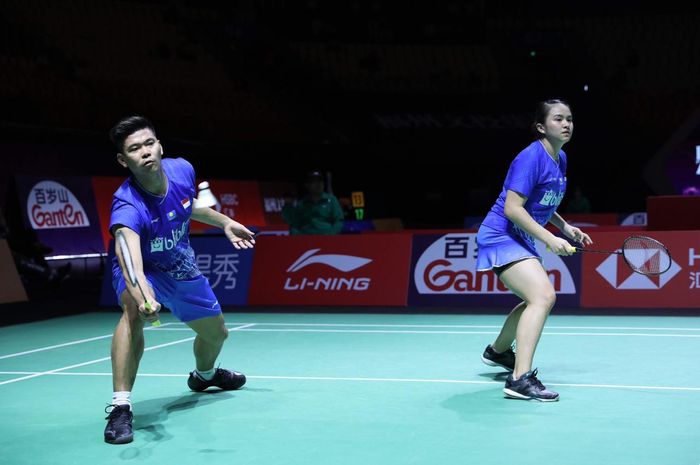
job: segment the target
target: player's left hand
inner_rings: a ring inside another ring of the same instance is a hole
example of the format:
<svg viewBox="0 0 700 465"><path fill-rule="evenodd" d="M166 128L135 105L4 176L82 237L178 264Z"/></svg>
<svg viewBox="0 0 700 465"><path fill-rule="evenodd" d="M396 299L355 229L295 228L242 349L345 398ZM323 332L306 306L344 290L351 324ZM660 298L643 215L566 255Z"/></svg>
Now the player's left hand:
<svg viewBox="0 0 700 465"><path fill-rule="evenodd" d="M236 249L250 249L254 247L255 241L253 238L254 233L241 224L232 220L225 225L223 229L227 237Z"/></svg>
<svg viewBox="0 0 700 465"><path fill-rule="evenodd" d="M564 228L563 233L568 237L576 242L580 243L581 245L586 246L593 244L593 242L588 234L587 234L582 231L577 227L567 224Z"/></svg>

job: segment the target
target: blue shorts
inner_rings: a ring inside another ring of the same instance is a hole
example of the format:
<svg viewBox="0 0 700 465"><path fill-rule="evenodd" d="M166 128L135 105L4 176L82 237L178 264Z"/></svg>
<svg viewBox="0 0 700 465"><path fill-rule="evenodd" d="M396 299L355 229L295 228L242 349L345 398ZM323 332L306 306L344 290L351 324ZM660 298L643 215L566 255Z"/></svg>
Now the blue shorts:
<svg viewBox="0 0 700 465"><path fill-rule="evenodd" d="M149 269L144 271L149 285L154 290L155 296L159 303L168 308L180 321L185 322L221 315L221 307L206 277L202 275L190 279L176 280L165 273L155 270ZM121 295L127 288L120 268L116 267L113 271L113 278L112 283L117 295L117 301L121 303Z"/></svg>
<svg viewBox="0 0 700 465"><path fill-rule="evenodd" d="M536 250L522 239L503 232L498 231L486 225L481 225L478 231L477 236L478 253L477 258L477 271L485 271L502 267L515 262L528 258L536 258L541 261L542 259Z"/></svg>

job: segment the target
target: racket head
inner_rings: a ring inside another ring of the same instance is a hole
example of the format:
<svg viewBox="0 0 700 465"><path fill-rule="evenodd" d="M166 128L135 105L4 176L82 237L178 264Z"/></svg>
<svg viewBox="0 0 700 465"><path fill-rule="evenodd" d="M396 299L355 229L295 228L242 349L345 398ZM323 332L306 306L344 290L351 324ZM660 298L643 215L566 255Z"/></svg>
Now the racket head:
<svg viewBox="0 0 700 465"><path fill-rule="evenodd" d="M671 256L668 250L662 243L655 239L645 236L630 236L623 242L622 249L622 254L625 261L630 268L635 272L650 276L654 276L662 274L670 269L672 262Z"/></svg>

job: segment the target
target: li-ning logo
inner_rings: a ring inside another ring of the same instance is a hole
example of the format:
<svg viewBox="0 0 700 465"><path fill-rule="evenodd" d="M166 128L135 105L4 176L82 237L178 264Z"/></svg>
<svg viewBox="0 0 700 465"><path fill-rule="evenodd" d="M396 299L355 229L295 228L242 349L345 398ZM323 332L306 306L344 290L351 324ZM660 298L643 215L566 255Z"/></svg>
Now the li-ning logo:
<svg viewBox="0 0 700 465"><path fill-rule="evenodd" d="M184 222L179 229L171 230L171 238L165 238L161 236L156 237L150 241L151 252L162 252L165 250L170 250L174 248L179 242L186 233L188 222Z"/></svg>
<svg viewBox="0 0 700 465"><path fill-rule="evenodd" d="M285 282L284 289L288 291L295 291L308 289L312 290L331 291L347 290L358 291L366 291L369 287L372 279L368 277L340 277L336 276L312 278L304 277L297 279L288 276ZM322 264L341 272L346 273L356 270L370 263L371 259L355 256L335 254L317 254L321 249L311 249L303 254L287 269L287 273L295 273L313 264Z"/></svg>
<svg viewBox="0 0 700 465"><path fill-rule="evenodd" d="M558 193L551 190L547 190L544 194L542 198L538 203L544 206L557 206L563 201L564 194L563 190Z"/></svg>
<svg viewBox="0 0 700 465"><path fill-rule="evenodd" d="M371 262L373 260L360 257L336 254L332 254L314 255L321 249L311 249L300 256L287 270L289 272L295 272L309 265L316 263L324 264L334 268L340 271L347 272L357 269Z"/></svg>

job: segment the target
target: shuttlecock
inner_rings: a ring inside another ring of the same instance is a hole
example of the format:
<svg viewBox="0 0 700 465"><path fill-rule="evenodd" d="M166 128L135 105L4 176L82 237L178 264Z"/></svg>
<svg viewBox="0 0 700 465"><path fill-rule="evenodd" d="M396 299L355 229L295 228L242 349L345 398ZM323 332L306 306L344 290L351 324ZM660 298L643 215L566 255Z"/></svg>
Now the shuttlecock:
<svg viewBox="0 0 700 465"><path fill-rule="evenodd" d="M198 196L194 201L195 208L216 207L220 204L210 189L208 182L204 181L199 184L198 187L199 191Z"/></svg>

